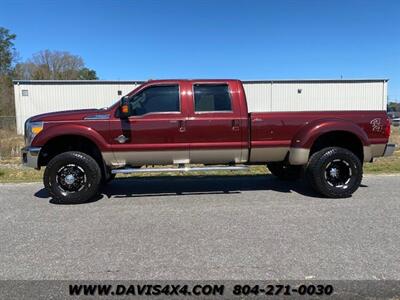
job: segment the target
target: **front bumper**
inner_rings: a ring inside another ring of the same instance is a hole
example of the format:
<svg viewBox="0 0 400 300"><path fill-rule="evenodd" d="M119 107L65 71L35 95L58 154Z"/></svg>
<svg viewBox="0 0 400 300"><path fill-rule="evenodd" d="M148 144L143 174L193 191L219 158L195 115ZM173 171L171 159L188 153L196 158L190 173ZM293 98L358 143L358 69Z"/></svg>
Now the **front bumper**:
<svg viewBox="0 0 400 300"><path fill-rule="evenodd" d="M40 168L38 164L38 160L41 148L39 147L25 147L21 149L22 163L24 166L33 168L37 169L41 169Z"/></svg>
<svg viewBox="0 0 400 300"><path fill-rule="evenodd" d="M393 154L396 149L396 145L394 144L387 144L385 148L385 150L383 156L389 156L393 155Z"/></svg>

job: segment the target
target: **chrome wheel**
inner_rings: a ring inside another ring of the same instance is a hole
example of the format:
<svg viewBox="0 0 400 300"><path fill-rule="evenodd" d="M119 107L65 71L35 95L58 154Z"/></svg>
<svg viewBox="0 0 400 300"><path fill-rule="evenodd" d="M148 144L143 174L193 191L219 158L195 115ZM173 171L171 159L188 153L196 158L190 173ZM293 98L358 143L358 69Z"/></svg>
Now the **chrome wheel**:
<svg viewBox="0 0 400 300"><path fill-rule="evenodd" d="M350 164L346 161L342 159L336 159L327 164L327 165L325 169L325 174L324 172L325 179L329 185L334 187L346 189L347 188L352 176L352 170Z"/></svg>
<svg viewBox="0 0 400 300"><path fill-rule="evenodd" d="M69 164L61 167L57 172L56 177L56 181L61 189L65 193L72 193L80 191L84 188L87 182L87 177L84 170L79 166L75 164Z"/></svg>

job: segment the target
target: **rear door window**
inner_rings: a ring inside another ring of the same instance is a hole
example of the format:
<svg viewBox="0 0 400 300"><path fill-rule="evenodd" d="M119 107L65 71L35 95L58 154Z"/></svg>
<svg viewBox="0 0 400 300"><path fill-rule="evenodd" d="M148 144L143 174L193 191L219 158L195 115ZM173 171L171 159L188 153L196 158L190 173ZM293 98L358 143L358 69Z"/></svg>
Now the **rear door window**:
<svg viewBox="0 0 400 300"><path fill-rule="evenodd" d="M232 111L232 107L230 93L229 88L227 84L194 84L194 100L195 112L215 112Z"/></svg>

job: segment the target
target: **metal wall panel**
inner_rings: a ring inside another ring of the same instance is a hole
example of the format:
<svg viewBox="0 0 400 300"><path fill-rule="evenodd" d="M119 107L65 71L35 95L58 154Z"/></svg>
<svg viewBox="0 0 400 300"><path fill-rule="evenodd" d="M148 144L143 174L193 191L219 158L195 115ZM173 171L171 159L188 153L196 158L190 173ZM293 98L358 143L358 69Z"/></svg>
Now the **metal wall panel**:
<svg viewBox="0 0 400 300"><path fill-rule="evenodd" d="M96 84L62 84L64 83L56 84L55 83L49 84L14 84L17 124L17 132L22 135L25 121L30 117L35 115L49 112L74 109L95 108L100 108L112 105L122 97L118 95L119 89L124 95L136 88L139 84L106 84L102 83ZM27 96L23 96L23 90L27 92Z"/></svg>
<svg viewBox="0 0 400 300"><path fill-rule="evenodd" d="M271 111L271 83L245 83L243 84L245 92L248 105L248 112L263 111Z"/></svg>
<svg viewBox="0 0 400 300"><path fill-rule="evenodd" d="M337 83L284 83L272 84L272 102L271 111L310 111L331 110L335 111L346 110L381 110L387 108L382 106L384 103L383 82Z"/></svg>

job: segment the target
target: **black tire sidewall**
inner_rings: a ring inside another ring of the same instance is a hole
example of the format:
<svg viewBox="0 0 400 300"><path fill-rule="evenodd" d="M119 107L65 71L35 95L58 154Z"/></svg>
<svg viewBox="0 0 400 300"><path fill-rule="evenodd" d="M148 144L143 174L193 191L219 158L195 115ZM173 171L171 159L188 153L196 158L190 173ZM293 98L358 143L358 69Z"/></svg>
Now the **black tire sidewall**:
<svg viewBox="0 0 400 300"><path fill-rule="evenodd" d="M326 148L314 154L310 160L308 168L308 176L312 186L318 192L327 197L334 198L341 198L350 197L358 188L361 182L363 172L361 163L358 157L350 151L346 149L337 147L329 147L331 148ZM326 166L335 159L340 159L346 161L350 166L352 173L349 183L347 184L347 188L330 186L325 178Z"/></svg>
<svg viewBox="0 0 400 300"><path fill-rule="evenodd" d="M101 171L96 161L88 155L80 152L70 151L55 156L48 164L44 173L44 184L49 193L55 201L66 203L76 203L87 202L97 194L101 178ZM83 189L77 192L64 194L56 180L56 176L59 169L68 164L75 164L84 170L87 180Z"/></svg>

